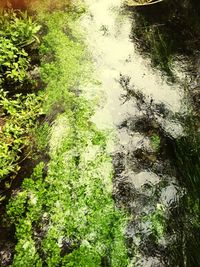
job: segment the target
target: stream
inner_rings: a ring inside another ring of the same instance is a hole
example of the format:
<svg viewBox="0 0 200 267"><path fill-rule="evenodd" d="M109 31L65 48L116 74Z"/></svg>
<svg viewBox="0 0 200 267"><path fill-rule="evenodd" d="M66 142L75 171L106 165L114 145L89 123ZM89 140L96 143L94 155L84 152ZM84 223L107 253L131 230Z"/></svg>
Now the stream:
<svg viewBox="0 0 200 267"><path fill-rule="evenodd" d="M170 164L169 152L164 138L173 139L179 138L184 135L184 130L177 117L183 116L187 109L184 103L184 90L183 85L188 74L184 68L185 62L174 62L173 70L177 77L175 82L170 82L167 76L160 70L152 66L150 58L138 48L137 42L132 38L135 21L135 9L128 9L121 0L103 0L99 1L87 0L88 14L82 18L82 24L86 32L86 38L96 70L97 76L101 84L96 88L87 88L82 91L87 95L99 94L100 106L93 117L93 121L99 129L109 129L114 132L116 138L111 150L115 170L113 195L117 206L128 211L130 217L126 232L126 237L130 255L133 266L174 266L178 263L172 261L173 248L177 245L178 240L176 229L164 230L166 222L171 216L178 216L176 209L179 205L180 198L184 195L184 190L179 183L175 173ZM187 263L182 262L183 266Z"/></svg>

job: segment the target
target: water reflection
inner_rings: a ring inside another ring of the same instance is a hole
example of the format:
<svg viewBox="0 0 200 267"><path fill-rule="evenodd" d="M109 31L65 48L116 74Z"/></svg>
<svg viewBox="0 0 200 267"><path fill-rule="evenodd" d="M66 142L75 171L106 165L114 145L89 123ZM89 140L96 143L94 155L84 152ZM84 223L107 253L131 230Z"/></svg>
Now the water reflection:
<svg viewBox="0 0 200 267"><path fill-rule="evenodd" d="M153 69L151 60L140 46L144 45L147 50L149 44L145 44L144 36L137 33L147 27L141 17L149 13L144 11L140 14L133 10L124 9L123 1L104 0L100 1L86 0L88 12L81 21L86 33L86 39L96 68L96 72L102 85L83 89L83 93L87 95L99 95L99 99L102 99L101 104L92 119L100 129L114 129L118 138L112 151L115 173L113 194L118 207L127 209L132 217L127 228L126 234L129 251L133 266L176 266L176 256L172 255L180 242L179 232L176 224L172 224L171 220L176 217L180 206L180 202L185 193L177 178L177 173L171 164L171 145L175 139L185 135L179 117L184 116L187 109L183 107L185 91L183 85L188 74L179 64L173 64L173 75L177 78L169 81L167 76L172 74L172 70L168 60L172 53L165 38L160 35L160 41L154 40L155 48L158 56L162 55L166 45L166 53L160 62L162 68ZM182 57L183 61L183 66L187 66L186 57ZM163 21L158 25L153 22L154 26L162 26ZM153 31L155 38L159 37ZM167 75L163 75L163 70Z"/></svg>

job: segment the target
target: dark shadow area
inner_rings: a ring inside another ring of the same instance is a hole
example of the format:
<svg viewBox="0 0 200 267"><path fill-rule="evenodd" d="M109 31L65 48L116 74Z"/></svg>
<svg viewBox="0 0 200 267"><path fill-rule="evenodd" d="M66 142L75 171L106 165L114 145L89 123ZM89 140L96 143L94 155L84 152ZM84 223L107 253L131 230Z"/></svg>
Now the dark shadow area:
<svg viewBox="0 0 200 267"><path fill-rule="evenodd" d="M199 133L197 127L198 124L194 117L186 119L187 127L187 136L181 138L177 140L172 143L173 152L174 152L172 159L173 167L176 168L178 177L181 184L187 190L186 193L182 199L180 205L176 211L176 214L172 213L172 217L169 223L169 227L177 229L179 241L177 246L172 248L171 252L174 258L176 266L186 266L190 267L195 266L200 266L200 214L200 165L200 138Z"/></svg>
<svg viewBox="0 0 200 267"><path fill-rule="evenodd" d="M132 28L132 37L136 42L140 50L149 54L152 60L153 65L157 66L170 76L174 75L172 66L174 57L194 58L199 49L200 41L200 34L199 30L200 22L200 1L196 0L187 0L183 1L179 0L164 0L164 1L154 5L134 8L129 8L134 11L134 20Z"/></svg>

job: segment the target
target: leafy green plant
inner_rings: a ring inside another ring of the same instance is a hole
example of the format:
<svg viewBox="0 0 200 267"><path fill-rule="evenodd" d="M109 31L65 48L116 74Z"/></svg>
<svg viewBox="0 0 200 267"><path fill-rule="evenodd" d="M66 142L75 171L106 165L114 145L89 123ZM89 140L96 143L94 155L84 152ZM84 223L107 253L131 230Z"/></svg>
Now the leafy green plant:
<svg viewBox="0 0 200 267"><path fill-rule="evenodd" d="M41 101L42 103L42 97L34 94L29 94L26 96L22 96L21 94L17 94L13 99L8 98L7 93L2 90L0 92L0 103L1 117L5 122L1 129L0 134L0 179L4 179L8 174L12 173L16 173L19 169L18 161L19 161L22 150L28 143L28 135L31 129L34 125L36 118L42 114Z"/></svg>
<svg viewBox="0 0 200 267"><path fill-rule="evenodd" d="M17 82L17 81L22 82L25 78L27 74L27 70L29 65L29 60L30 62L28 55L25 51L24 49L19 49L13 44L11 40L4 38L0 37L0 77L3 81L5 79Z"/></svg>
<svg viewBox="0 0 200 267"><path fill-rule="evenodd" d="M0 80L2 84L4 81L13 82L23 82L27 75L27 71L29 66L30 60L28 53L23 49L35 41L39 41L37 34L40 28L40 26L33 22L31 18L25 13L21 13L17 14L13 11L2 11L0 14Z"/></svg>
<svg viewBox="0 0 200 267"><path fill-rule="evenodd" d="M27 12L19 12L17 13L11 10L9 11L2 11L0 14L0 36L6 38L7 38L12 41L12 43L18 47L24 47L31 44L36 41L39 42L39 38L38 38L37 34L41 27L41 26L34 22L32 18L28 16Z"/></svg>

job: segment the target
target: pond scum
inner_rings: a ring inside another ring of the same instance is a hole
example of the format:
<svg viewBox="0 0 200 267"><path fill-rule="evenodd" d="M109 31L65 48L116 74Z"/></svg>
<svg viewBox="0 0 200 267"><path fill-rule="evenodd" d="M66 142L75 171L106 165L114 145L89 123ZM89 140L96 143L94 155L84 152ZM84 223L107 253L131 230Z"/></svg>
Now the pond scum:
<svg viewBox="0 0 200 267"><path fill-rule="evenodd" d="M90 120L93 113L91 106L96 104L84 99L79 92L79 86L89 79L91 67L84 43L77 27L79 17L84 8L80 8L79 12L67 11L55 11L51 13L41 13L39 17L41 24L45 24L49 31L44 37L40 49L42 61L41 72L43 80L46 84L43 108L47 118L36 132L40 149L48 153L50 159L48 163L42 161L38 163L30 177L25 178L19 191L12 197L7 206L7 213L16 230L16 244L13 262L11 266L71 266L84 267L111 266L116 267L129 265L124 238L124 230L126 223L126 214L116 208L112 196L112 177L113 173L111 159L107 152L107 145L108 133L97 130Z"/></svg>

